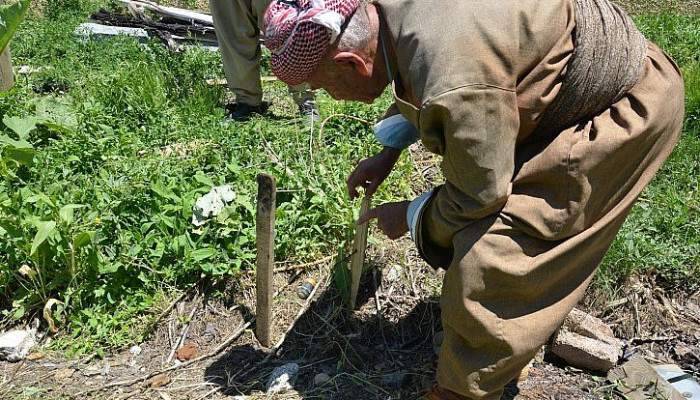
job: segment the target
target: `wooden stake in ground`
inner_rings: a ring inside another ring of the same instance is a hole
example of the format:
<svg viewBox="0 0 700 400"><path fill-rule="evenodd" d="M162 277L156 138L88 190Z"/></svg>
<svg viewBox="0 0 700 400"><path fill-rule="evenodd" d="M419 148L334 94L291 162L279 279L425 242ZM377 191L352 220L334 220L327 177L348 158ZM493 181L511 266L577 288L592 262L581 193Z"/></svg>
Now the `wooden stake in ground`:
<svg viewBox="0 0 700 400"><path fill-rule="evenodd" d="M10 89L14 84L14 77L12 67L9 44L4 51L0 55L0 91L6 91ZM2 4L1 0L0 4Z"/></svg>
<svg viewBox="0 0 700 400"><path fill-rule="evenodd" d="M257 245L256 278L257 301L256 308L256 335L261 344L266 347L271 347L271 333L273 290L273 285L275 218L276 187L274 178L266 174L260 174L257 178L258 186L256 228Z"/></svg>
<svg viewBox="0 0 700 400"><path fill-rule="evenodd" d="M369 224L367 223L357 226L353 244L353 250L351 262L351 289L349 303L351 310L354 310L356 306L356 300L359 288L364 262L367 244L368 228ZM360 215L361 216L367 213L371 206L371 196L365 196L362 201Z"/></svg>

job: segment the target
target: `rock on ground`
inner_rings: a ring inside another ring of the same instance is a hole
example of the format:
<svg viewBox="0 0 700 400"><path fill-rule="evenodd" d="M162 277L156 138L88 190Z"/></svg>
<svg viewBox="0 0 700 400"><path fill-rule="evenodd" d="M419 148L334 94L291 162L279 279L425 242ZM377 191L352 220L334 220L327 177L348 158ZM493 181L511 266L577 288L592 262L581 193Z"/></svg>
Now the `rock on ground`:
<svg viewBox="0 0 700 400"><path fill-rule="evenodd" d="M578 309L573 309L571 313L565 318L564 327L569 330L580 335L605 342L615 346L622 346L622 342L614 336L612 329L600 319Z"/></svg>
<svg viewBox="0 0 700 400"><path fill-rule="evenodd" d="M566 319L561 329L555 336L550 347L551 352L572 366L589 370L606 372L615 366L622 355L622 342L615 337L610 327L601 320L575 308Z"/></svg>
<svg viewBox="0 0 700 400"><path fill-rule="evenodd" d="M267 388L267 393L270 394L282 393L291 389L299 371L299 365L295 363L288 363L274 369L268 381Z"/></svg>
<svg viewBox="0 0 700 400"><path fill-rule="evenodd" d="M606 372L615 366L622 353L621 349L602 341L577 334L564 329L558 333L551 346L551 351L572 366L589 370Z"/></svg>

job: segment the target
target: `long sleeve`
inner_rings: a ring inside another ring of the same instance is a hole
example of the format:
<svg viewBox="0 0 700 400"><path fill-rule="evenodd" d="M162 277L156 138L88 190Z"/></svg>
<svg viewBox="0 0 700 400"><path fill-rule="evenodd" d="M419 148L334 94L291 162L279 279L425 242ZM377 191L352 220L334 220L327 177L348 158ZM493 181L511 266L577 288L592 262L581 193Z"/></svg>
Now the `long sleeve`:
<svg viewBox="0 0 700 400"><path fill-rule="evenodd" d="M375 136L378 142L384 146L402 150L408 147L419 139L419 132L406 118L401 115L395 105L392 105L387 111L384 116L374 127Z"/></svg>
<svg viewBox="0 0 700 400"><path fill-rule="evenodd" d="M514 91L487 85L470 85L455 89L431 99L425 103L420 112L420 129L423 141L427 148L443 156L441 167L446 180L445 184L436 189L431 197L418 212L415 241L423 257L434 267L448 267L452 257L452 240L456 232L465 228L473 221L498 212L504 205L510 193L515 161L515 148L519 125L518 109Z"/></svg>

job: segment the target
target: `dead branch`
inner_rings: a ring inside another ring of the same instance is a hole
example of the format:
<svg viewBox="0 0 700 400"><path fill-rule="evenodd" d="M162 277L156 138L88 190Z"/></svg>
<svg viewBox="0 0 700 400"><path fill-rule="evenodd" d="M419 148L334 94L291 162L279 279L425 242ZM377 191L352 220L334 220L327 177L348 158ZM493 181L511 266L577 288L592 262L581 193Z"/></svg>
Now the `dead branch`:
<svg viewBox="0 0 700 400"><path fill-rule="evenodd" d="M326 263L328 261L333 259L336 255L330 255L311 262L309 262L295 265L286 267L279 267L274 270L275 273L282 272L286 272L293 271L310 267ZM251 275L255 274L254 270L250 270L245 273Z"/></svg>

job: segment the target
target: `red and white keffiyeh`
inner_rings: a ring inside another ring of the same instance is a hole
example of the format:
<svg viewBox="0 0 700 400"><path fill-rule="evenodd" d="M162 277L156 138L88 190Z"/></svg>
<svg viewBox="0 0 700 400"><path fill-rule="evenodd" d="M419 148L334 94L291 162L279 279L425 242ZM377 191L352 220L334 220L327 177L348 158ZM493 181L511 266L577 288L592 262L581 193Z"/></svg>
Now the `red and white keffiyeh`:
<svg viewBox="0 0 700 400"><path fill-rule="evenodd" d="M341 32L342 27L346 20L357 8L360 0L273 0L265 12L264 21L265 45L272 51L271 64L272 72L281 80L290 85L297 85L306 81L319 64L328 49L329 44L333 42Z"/></svg>

